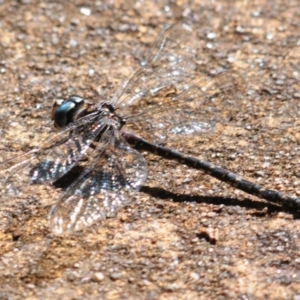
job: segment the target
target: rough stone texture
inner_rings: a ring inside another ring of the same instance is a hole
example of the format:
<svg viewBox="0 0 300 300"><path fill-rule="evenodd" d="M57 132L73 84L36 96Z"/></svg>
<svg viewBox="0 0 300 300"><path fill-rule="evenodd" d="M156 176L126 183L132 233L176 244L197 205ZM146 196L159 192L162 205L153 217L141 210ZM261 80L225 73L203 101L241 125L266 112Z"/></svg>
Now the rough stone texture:
<svg viewBox="0 0 300 300"><path fill-rule="evenodd" d="M198 53L198 67L208 73L220 66L238 71L247 85L247 93L242 97L231 95L236 109L225 124L219 124L213 136L174 136L169 146L220 165L269 188L300 196L299 161L299 44L300 8L298 1L204 1L168 1L43 1L2 1L0 3L0 84L1 160L31 149L53 133L50 115L53 100L77 94L94 101L107 91L113 91L118 82L133 72L155 38L167 24L184 21L192 25L198 38L204 45L202 53ZM48 229L47 216L50 207L59 197L61 189L50 186L27 186L24 182L24 193L19 200L1 201L0 263L0 299L264 299L300 299L299 213L287 210L236 190L208 176L169 161L145 153L149 168L148 180L136 200L116 216L86 230L67 237L54 237Z"/></svg>

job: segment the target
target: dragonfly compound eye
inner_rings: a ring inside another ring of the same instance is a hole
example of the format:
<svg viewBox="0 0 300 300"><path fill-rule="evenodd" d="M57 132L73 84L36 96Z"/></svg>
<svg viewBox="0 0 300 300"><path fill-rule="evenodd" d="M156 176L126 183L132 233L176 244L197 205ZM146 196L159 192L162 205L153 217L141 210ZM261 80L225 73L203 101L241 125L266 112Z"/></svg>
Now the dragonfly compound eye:
<svg viewBox="0 0 300 300"><path fill-rule="evenodd" d="M54 120L55 126L60 128L66 126L72 122L73 122L76 115L84 103L84 101L81 97L77 96L73 96L68 99L64 101L60 100L57 100L54 104L52 112L52 119Z"/></svg>

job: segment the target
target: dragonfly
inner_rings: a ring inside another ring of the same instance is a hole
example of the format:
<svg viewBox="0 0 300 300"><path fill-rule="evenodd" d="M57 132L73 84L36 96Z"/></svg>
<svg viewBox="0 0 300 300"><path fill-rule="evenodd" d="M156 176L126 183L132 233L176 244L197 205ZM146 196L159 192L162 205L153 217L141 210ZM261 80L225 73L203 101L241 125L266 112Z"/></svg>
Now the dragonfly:
<svg viewBox="0 0 300 300"><path fill-rule="evenodd" d="M1 196L17 195L20 184L16 185L16 174L22 171L28 184L53 184L71 172L78 165L82 166L79 174L66 189L49 211L49 225L52 232L56 234L69 233L80 230L115 214L119 210L133 201L132 195L142 187L147 177L147 162L140 151L145 151L201 171L247 193L277 204L295 209L300 209L300 199L277 191L268 189L254 182L249 181L230 171L217 166L211 163L148 140L131 130L136 127L163 139L175 134L204 134L213 129L218 122L225 122L228 117L223 111L233 109L234 103L230 100L237 95L235 91L237 84L241 85L240 78L232 72L224 71L209 75L199 71L195 57L197 50L193 49L192 28L185 24L176 24L166 29L157 39L139 69L128 79L123 82L109 98L90 103L79 96L72 96L65 100L55 100L52 112L52 119L59 130L31 151L3 162L0 166Z"/></svg>

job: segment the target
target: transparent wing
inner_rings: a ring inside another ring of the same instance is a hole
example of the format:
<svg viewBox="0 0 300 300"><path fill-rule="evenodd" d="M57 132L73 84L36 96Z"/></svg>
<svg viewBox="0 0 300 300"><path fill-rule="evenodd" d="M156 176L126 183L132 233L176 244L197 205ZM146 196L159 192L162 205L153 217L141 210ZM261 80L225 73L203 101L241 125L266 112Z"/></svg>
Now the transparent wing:
<svg viewBox="0 0 300 300"><path fill-rule="evenodd" d="M170 27L161 34L152 47L150 52L141 67L129 80L124 82L114 94L112 100L118 106L130 106L145 97L157 94L160 91L165 88L176 84L176 89L184 88L182 85L182 78L189 78L190 82L195 74L196 67L195 56L195 39L191 38L192 30L187 24L177 24Z"/></svg>
<svg viewBox="0 0 300 300"><path fill-rule="evenodd" d="M73 123L68 126L63 130L57 133L51 138L42 143L40 147L17 157L14 157L1 163L0 166L0 182L2 187L1 194L7 196L13 196L17 194L25 183L51 183L59 179L71 169L80 159L86 152L95 138L96 138L106 125L106 119L98 112L88 115Z"/></svg>
<svg viewBox="0 0 300 300"><path fill-rule="evenodd" d="M224 72L212 77L199 74L197 81L190 84L186 84L186 89L178 94L176 92L173 94L147 98L133 107L134 112L132 117L127 117L128 124L132 123L138 128L143 128L143 132L151 131L153 133L152 137L156 136L165 140L172 137L172 134L180 135L201 134L213 133L215 129L215 125L220 123L224 124L234 115L236 110L241 109L241 107L236 105L245 95L246 85L236 72Z"/></svg>
<svg viewBox="0 0 300 300"><path fill-rule="evenodd" d="M146 179L147 173L146 161L140 153L133 149L120 137L116 137L119 133L108 131L103 136L101 140L102 144L105 140L108 142L106 147L96 148L93 152L92 162L84 170L77 180L70 186L59 200L53 207L49 215L50 227L55 234L60 234L79 230L107 217L111 216L117 211L132 201L131 192L140 188Z"/></svg>
<svg viewBox="0 0 300 300"><path fill-rule="evenodd" d="M211 70L215 70L215 75L209 76L197 67L197 54L200 50L200 43L190 27L185 24L177 24L170 27L161 34L152 47L142 67L117 91L113 97L121 114L126 116L127 122L131 121L139 128L143 128L143 132L152 130L157 137L166 139L167 135L171 133L182 134L190 133L203 134L214 132L215 124L227 122L229 116L235 113L237 100L246 94L246 83L236 70L224 72L224 67L218 65L217 70L212 66ZM234 97L236 101L230 101Z"/></svg>

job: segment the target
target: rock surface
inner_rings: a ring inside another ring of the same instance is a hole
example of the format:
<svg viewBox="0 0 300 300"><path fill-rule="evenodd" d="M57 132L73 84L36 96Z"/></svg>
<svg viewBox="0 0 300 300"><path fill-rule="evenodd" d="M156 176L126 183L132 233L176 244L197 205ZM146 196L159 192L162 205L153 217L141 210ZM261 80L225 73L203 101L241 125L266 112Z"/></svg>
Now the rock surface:
<svg viewBox="0 0 300 300"><path fill-rule="evenodd" d="M189 4L182 1L103 1L23 1L0 1L0 106L1 161L34 148L54 132L50 116L53 100L76 94L93 101L112 91L122 79L132 73L165 25L183 21L191 25L203 45L202 52L197 54L197 65L201 71L212 75L216 70L231 68L241 74L241 82L247 82L247 93L241 97L242 85L232 96L236 111L208 137L199 135L174 137L168 146L212 162L269 188L300 196L299 161L299 40L300 13L298 1L200 1ZM112 218L71 236L55 237L48 229L47 215L50 207L59 197L61 189L53 186L26 186L20 199L9 200L3 199L1 204L0 261L0 299L296 299L300 299L300 232L299 213L287 210L242 192L199 172L145 153L149 169L148 179L135 201Z"/></svg>

